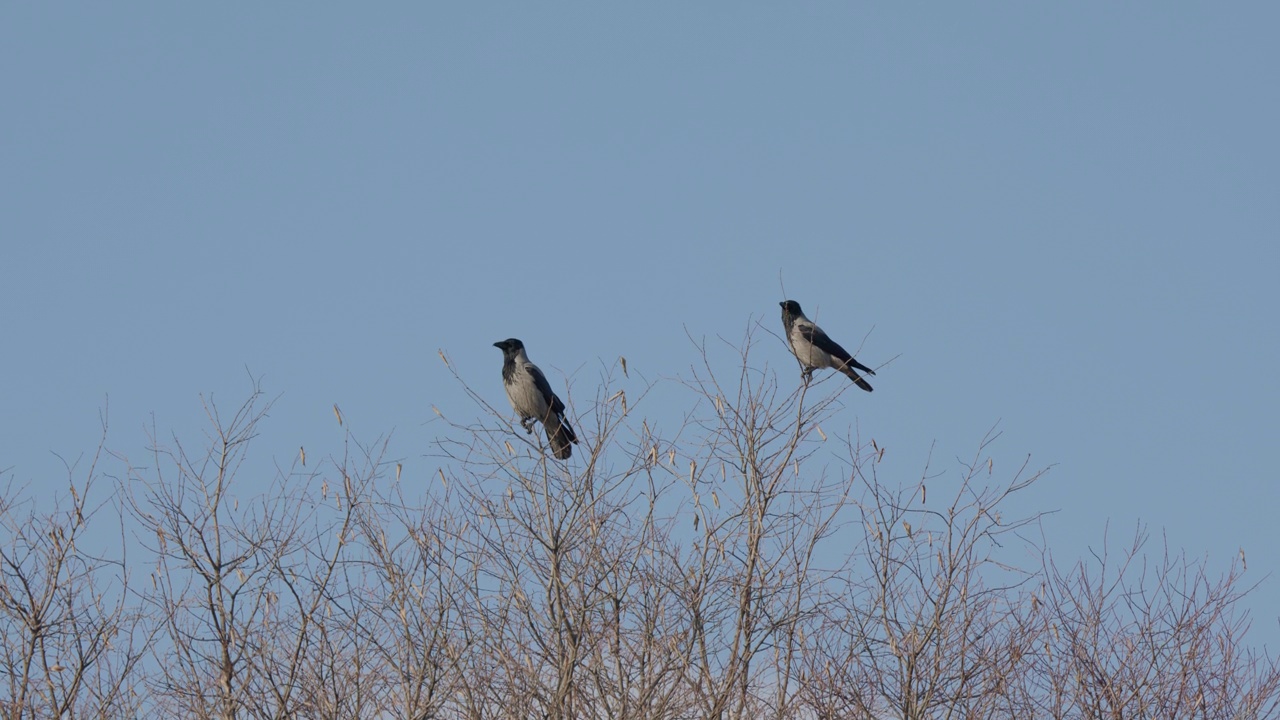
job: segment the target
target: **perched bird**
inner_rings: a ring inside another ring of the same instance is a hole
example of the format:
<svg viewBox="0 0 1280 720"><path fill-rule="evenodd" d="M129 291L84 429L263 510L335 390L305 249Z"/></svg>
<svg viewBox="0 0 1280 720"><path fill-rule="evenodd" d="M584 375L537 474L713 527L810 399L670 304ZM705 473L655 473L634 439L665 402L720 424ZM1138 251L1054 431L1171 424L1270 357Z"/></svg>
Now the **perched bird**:
<svg viewBox="0 0 1280 720"><path fill-rule="evenodd" d="M521 418L521 425L531 434L534 421L542 421L555 457L562 460L568 459L571 455L573 443L577 443L577 438L565 415L565 405L555 394L542 371L528 359L523 342L517 339L511 338L493 344L503 351L504 360L502 374L505 391L511 406Z"/></svg>
<svg viewBox="0 0 1280 720"><path fill-rule="evenodd" d="M791 299L780 303L786 337L793 352L804 368L802 374L806 382L810 379L814 369L827 367L836 369L847 376L860 388L869 392L873 390L872 386L854 371L855 368L874 376L873 370L860 363L847 351L828 337L826 333L804 315L799 304Z"/></svg>

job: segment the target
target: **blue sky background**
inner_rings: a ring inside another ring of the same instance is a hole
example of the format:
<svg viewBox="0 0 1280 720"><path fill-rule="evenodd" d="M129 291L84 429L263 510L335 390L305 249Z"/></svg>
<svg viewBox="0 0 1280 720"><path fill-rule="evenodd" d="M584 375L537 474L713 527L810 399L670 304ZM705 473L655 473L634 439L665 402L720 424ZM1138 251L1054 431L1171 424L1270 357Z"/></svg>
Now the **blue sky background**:
<svg viewBox="0 0 1280 720"><path fill-rule="evenodd" d="M113 449L140 454L148 422L189 435L201 428L200 392L234 404L248 393L247 367L279 401L257 452L287 459L300 444L336 441L335 401L364 436L394 431L393 450L411 476L431 476L432 403L454 415L473 412L435 354L444 348L479 392L504 407L495 340L517 335L557 384L568 374L585 400L604 365L621 355L650 378L676 376L696 360L688 334L739 338L754 319L776 332L781 283L835 337L881 369L873 395L848 395L839 419L886 446L904 483L918 477L933 442L936 462L951 470L998 421L997 466L1056 466L1022 503L1057 512L1044 526L1061 561L1099 543L1105 527L1124 540L1138 521L1222 571L1245 549L1257 640L1280 646L1280 486L1277 482L1280 226L1279 5L1084 2L1064 4L515 4L10 4L0 11L0 332L5 381L0 384L0 470L39 493L65 486L60 460L92 449L108 397ZM793 373L782 344L762 334L756 357Z"/></svg>

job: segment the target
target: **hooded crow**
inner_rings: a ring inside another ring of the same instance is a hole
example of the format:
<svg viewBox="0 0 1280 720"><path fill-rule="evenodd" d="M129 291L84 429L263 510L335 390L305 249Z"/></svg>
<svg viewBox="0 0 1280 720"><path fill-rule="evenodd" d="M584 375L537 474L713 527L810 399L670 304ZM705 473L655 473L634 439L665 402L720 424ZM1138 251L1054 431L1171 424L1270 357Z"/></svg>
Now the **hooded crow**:
<svg viewBox="0 0 1280 720"><path fill-rule="evenodd" d="M826 333L804 315L799 304L791 299L780 303L786 336L792 351L804 368L802 374L807 383L815 368L834 368L847 376L860 388L869 392L873 390L872 386L854 371L855 368L874 376L874 371L855 360L850 353L828 337Z"/></svg>
<svg viewBox="0 0 1280 720"><path fill-rule="evenodd" d="M514 337L493 344L503 351L504 360L502 372L503 382L507 397L512 407L521 418L521 425L531 434L534 421L543 422L554 456L563 461L571 456L572 449L571 444L577 443L576 435L564 415L566 408L562 401L555 395L542 371L529 360L522 342Z"/></svg>

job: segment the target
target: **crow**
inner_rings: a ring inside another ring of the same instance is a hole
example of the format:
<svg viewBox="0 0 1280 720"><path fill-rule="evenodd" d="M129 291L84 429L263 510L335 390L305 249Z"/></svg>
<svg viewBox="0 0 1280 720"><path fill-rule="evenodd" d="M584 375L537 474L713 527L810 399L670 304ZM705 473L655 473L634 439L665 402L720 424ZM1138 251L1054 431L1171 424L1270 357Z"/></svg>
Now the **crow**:
<svg viewBox="0 0 1280 720"><path fill-rule="evenodd" d="M542 421L555 457L561 460L569 459L572 452L571 444L578 443L577 438L565 415L565 405L553 392L545 376L539 368L528 359L523 342L513 337L493 344L503 351L504 360L502 372L503 382L507 397L512 407L521 418L521 425L530 434L535 421Z"/></svg>
<svg viewBox="0 0 1280 720"><path fill-rule="evenodd" d="M874 376L873 370L860 363L847 351L828 337L826 333L804 315L799 304L791 299L780 303L784 327L791 350L803 366L802 376L807 383L811 377L814 369L827 367L836 369L847 376L859 387L868 392L874 391L872 386L854 371L855 368Z"/></svg>

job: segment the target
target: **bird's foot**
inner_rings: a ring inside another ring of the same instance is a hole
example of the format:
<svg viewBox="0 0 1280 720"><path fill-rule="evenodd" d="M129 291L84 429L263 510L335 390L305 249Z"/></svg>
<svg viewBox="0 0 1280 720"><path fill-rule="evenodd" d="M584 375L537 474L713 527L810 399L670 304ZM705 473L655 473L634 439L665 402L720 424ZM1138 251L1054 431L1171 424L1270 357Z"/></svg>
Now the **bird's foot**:
<svg viewBox="0 0 1280 720"><path fill-rule="evenodd" d="M810 384L814 370L813 368L807 368L802 371L802 379L805 384Z"/></svg>
<svg viewBox="0 0 1280 720"><path fill-rule="evenodd" d="M530 417L528 418L523 418L521 421L521 426L525 429L527 434L532 434L533 430L534 418Z"/></svg>

